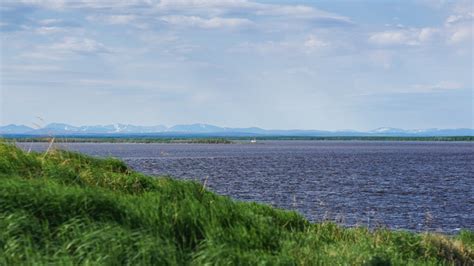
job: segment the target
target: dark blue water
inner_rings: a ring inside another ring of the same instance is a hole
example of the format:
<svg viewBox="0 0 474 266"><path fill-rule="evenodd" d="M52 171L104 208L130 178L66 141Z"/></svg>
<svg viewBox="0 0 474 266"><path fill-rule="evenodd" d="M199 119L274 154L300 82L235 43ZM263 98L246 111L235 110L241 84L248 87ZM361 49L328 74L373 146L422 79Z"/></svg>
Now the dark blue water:
<svg viewBox="0 0 474 266"><path fill-rule="evenodd" d="M397 229L441 231L451 233L463 228L474 230L474 143L460 142L384 142L339 141L269 141L256 144L122 144L60 144L59 146L97 156L112 156L121 158L134 169L153 175L171 175L177 178L203 181L207 178L207 186L213 191L239 200L263 202L286 209L297 210L312 221L333 220L348 226L363 225L373 227L380 226ZM34 150L44 149L45 144L32 144ZM31 144L22 144L24 148Z"/></svg>

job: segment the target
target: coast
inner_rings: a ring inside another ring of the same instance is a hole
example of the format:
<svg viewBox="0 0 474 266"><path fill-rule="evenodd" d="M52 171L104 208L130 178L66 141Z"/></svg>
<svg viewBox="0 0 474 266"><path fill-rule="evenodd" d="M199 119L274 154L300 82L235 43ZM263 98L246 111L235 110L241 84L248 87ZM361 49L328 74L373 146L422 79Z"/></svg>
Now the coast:
<svg viewBox="0 0 474 266"><path fill-rule="evenodd" d="M413 233L405 231L393 231L386 229L344 228L329 222L311 223L298 213L274 208L263 204L240 202L208 191L205 184L162 177L155 178L134 171L122 162L111 158L100 159L77 153L52 149L44 153L25 152L9 143L1 143L0 148L0 254L0 264L43 264L48 263L95 264L255 264L264 261L270 264L327 265L342 264L365 265L385 264L402 265L436 265L441 264L470 265L474 263L474 233L465 229L453 236L431 233Z"/></svg>

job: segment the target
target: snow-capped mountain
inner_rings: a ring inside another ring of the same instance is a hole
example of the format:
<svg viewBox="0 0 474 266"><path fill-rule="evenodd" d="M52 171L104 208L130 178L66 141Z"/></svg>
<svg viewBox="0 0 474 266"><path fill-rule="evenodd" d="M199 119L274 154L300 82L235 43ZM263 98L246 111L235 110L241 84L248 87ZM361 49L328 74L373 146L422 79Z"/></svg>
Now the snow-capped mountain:
<svg viewBox="0 0 474 266"><path fill-rule="evenodd" d="M474 129L463 128L455 129L439 129L435 128L425 129L412 129L408 130L396 128L386 127L381 127L368 132L374 135L391 136L472 136L474 133Z"/></svg>
<svg viewBox="0 0 474 266"><path fill-rule="evenodd" d="M9 125L0 127L0 134L20 134L43 135L49 135L72 134L78 135L83 134L120 134L129 133L131 134L148 133L164 132L167 128L161 125L153 126L140 126L121 124L102 125L82 126L74 126L62 123L52 123L38 129L34 129L23 125Z"/></svg>
<svg viewBox="0 0 474 266"><path fill-rule="evenodd" d="M61 123L53 123L47 125L42 128L36 129L22 125L16 125L12 124L4 126L0 126L0 135L110 135L143 134L174 135L189 135L196 134L200 135L227 136L253 136L257 135L266 136L474 136L474 129L463 128L459 129L421 129L409 130L386 127L378 128L367 132L348 130L331 131L311 130L267 130L256 127L242 128L235 128L223 127L207 124L176 125L171 127L167 127L162 125L150 126L141 126L126 124L93 125L77 126Z"/></svg>
<svg viewBox="0 0 474 266"><path fill-rule="evenodd" d="M226 132L225 128L207 124L193 124L189 125L176 125L171 127L166 130L169 132L176 132L195 133L203 133L222 132Z"/></svg>
<svg viewBox="0 0 474 266"><path fill-rule="evenodd" d="M397 128L385 127L381 127L370 131L372 133L405 133L408 131L406 130Z"/></svg>
<svg viewBox="0 0 474 266"><path fill-rule="evenodd" d="M41 129L52 131L57 131L62 132L64 131L69 132L75 132L79 131L79 127L72 126L67 124L59 123L52 123L47 125L43 128Z"/></svg>
<svg viewBox="0 0 474 266"><path fill-rule="evenodd" d="M138 126L127 124L112 124L110 125L103 125L87 126L83 126L79 127L79 131L86 133L151 133L166 131L166 127L161 125L153 126Z"/></svg>

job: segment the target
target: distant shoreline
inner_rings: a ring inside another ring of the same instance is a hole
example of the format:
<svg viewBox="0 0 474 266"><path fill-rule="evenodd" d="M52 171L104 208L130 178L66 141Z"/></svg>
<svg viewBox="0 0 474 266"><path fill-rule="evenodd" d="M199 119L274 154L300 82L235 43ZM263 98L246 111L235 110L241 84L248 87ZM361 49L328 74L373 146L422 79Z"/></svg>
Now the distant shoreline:
<svg viewBox="0 0 474 266"><path fill-rule="evenodd" d="M135 138L107 137L95 137L91 138L75 137L39 137L37 138L6 138L7 140L15 142L25 142L46 143L51 142L53 138L55 143L159 143L182 144L232 144L233 142L227 139L223 138L143 138L139 137Z"/></svg>
<svg viewBox="0 0 474 266"><path fill-rule="evenodd" d="M15 142L50 142L54 137L54 142L59 143L159 143L182 144L236 144L248 141L249 143L254 137L257 141L400 141L404 142L409 141L437 141L441 142L474 141L474 136L433 136L429 137L387 136L268 136L246 137L231 137L190 136L188 137L178 136L174 137L150 136L43 136L39 137L25 136L17 136L0 136L0 138Z"/></svg>

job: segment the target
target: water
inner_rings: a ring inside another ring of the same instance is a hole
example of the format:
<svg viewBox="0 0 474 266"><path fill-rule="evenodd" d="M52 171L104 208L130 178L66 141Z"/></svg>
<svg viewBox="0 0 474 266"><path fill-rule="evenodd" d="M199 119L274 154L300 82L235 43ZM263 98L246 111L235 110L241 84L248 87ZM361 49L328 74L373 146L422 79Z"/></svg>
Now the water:
<svg viewBox="0 0 474 266"><path fill-rule="evenodd" d="M202 183L207 178L207 187L216 192L239 200L263 202L277 207L299 211L311 221L332 220L347 226L365 225L371 227L383 226L394 229L425 230L453 233L462 228L474 229L474 143L462 142L394 142L332 141L267 141L256 144L126 144L88 143L58 144L62 147L97 156L112 156L121 158L134 169L152 175L170 175L177 178L197 180ZM23 143L23 147L44 150L47 145L39 143Z"/></svg>

